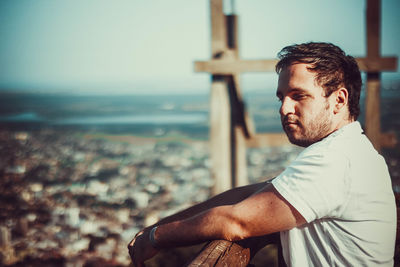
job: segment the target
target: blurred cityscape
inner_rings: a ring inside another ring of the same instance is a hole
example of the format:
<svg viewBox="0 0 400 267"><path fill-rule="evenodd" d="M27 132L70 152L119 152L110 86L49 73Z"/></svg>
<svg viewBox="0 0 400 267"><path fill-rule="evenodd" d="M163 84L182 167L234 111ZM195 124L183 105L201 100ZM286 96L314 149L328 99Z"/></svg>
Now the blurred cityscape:
<svg viewBox="0 0 400 267"><path fill-rule="evenodd" d="M50 130L31 132L13 132L4 130L0 132L1 174L0 190L1 204L0 215L1 259L3 264L31 264L36 261L39 266L47 265L84 266L90 261L97 260L97 264L113 266L129 266L129 257L126 246L137 231L178 210L209 198L213 182L209 173L208 145L205 141L187 140L168 140L144 138L133 138L109 139L105 136L88 135ZM268 174L272 176L282 171L284 167L298 152L298 148L290 146L283 148L268 148L249 151L249 172L252 182L259 181Z"/></svg>

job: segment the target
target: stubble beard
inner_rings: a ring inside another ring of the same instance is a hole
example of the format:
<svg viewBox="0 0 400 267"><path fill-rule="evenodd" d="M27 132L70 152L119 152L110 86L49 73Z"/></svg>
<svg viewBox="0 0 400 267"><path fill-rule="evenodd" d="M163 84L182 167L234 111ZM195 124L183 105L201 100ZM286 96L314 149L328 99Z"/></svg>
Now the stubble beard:
<svg viewBox="0 0 400 267"><path fill-rule="evenodd" d="M330 132L332 123L332 119L329 115L328 109L330 108L328 102L326 107L320 110L320 112L314 117L309 119L305 122L302 122L297 119L295 129L291 129L290 127L285 127L284 123L285 119L283 121L283 128L289 140L292 144L297 145L303 147L307 147L321 140L327 136Z"/></svg>

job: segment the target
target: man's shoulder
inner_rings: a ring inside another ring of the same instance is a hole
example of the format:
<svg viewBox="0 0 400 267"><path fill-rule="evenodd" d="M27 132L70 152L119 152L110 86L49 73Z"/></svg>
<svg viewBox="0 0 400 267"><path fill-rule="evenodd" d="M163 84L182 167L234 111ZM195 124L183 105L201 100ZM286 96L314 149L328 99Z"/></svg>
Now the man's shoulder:
<svg viewBox="0 0 400 267"><path fill-rule="evenodd" d="M305 158L311 158L309 157L316 158L339 157L344 157L346 154L345 148L347 147L341 143L343 142L334 138L332 138L328 140L323 140L319 142L313 144L302 151L299 155L298 159Z"/></svg>
<svg viewBox="0 0 400 267"><path fill-rule="evenodd" d="M348 156L350 154L355 151L367 151L374 152L374 148L368 139L363 132L360 123L356 121L349 124L339 129L320 141L315 143L304 150L306 155L316 154L314 155L326 155L335 154L344 156Z"/></svg>

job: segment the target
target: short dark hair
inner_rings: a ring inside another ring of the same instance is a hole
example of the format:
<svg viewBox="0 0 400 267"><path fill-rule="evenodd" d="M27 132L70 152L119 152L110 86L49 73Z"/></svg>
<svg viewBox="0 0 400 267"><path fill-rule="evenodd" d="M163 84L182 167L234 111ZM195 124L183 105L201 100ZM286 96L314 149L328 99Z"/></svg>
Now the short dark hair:
<svg viewBox="0 0 400 267"><path fill-rule="evenodd" d="M342 49L330 43L318 42L307 42L309 43L297 44L284 47L278 54L279 61L276 66L276 71L278 74L285 68L295 63L303 63L310 64L309 70L317 73L316 78L318 85L324 88L326 97L330 96L335 91L341 87L344 87L348 90L349 96L348 104L350 116L356 120L360 113L359 102L362 82L360 72L357 64L355 60L352 56L346 55Z"/></svg>

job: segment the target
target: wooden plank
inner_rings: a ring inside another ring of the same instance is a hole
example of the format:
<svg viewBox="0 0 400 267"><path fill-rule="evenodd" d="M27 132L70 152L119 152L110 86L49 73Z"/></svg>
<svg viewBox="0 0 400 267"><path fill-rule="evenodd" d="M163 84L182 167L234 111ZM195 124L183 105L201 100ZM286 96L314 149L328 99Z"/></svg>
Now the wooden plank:
<svg viewBox="0 0 400 267"><path fill-rule="evenodd" d="M223 12L223 0L210 0L211 20L211 46L212 58L218 58L227 48L227 42L226 35L227 37L226 29L226 25L225 16Z"/></svg>
<svg viewBox="0 0 400 267"><path fill-rule="evenodd" d="M242 96L240 88L239 75L229 75L225 78L229 87L230 99L230 104L232 119L231 117L232 124L231 135L232 145L231 149L232 157L232 186L234 187L246 185L248 184L247 168L246 145L246 139L249 135L248 130L246 123L245 117L245 113Z"/></svg>
<svg viewBox="0 0 400 267"><path fill-rule="evenodd" d="M249 125L247 125L246 116L245 117L246 111L244 110L242 94L240 88L239 75L232 75L232 82L233 90L235 91L231 103L231 109L235 111L233 114L238 117L232 119L235 123L233 131L234 137L233 135L234 143L232 149L234 152L234 157L232 163L234 167L233 187L241 186L249 184L247 172L247 152L246 139L250 133Z"/></svg>
<svg viewBox="0 0 400 267"><path fill-rule="evenodd" d="M246 110L244 116L245 123L247 130L247 134L248 134L247 138L252 138L252 136L254 136L256 132L255 125L254 121L250 115Z"/></svg>
<svg viewBox="0 0 400 267"><path fill-rule="evenodd" d="M232 175L231 170L231 141L230 137L231 121L230 102L226 83L223 77L214 76L210 95L210 155L212 164L211 169L211 174L214 180L213 195L217 194L232 188L231 179Z"/></svg>
<svg viewBox="0 0 400 267"><path fill-rule="evenodd" d="M262 72L275 71L275 66L278 60L237 60L231 59L233 60L221 60L199 61L194 62L194 68L196 72L207 72L215 74L225 75L241 73L246 72Z"/></svg>
<svg viewBox="0 0 400 267"><path fill-rule="evenodd" d="M226 60L195 61L194 66L194 70L197 72L208 72L214 74L226 75L233 74L249 72L271 72L275 71L275 66L278 61L277 59L263 60L240 60L228 59ZM358 64L361 71L375 72L382 71L396 71L398 59L395 57L384 57L382 58L355 58Z"/></svg>
<svg viewBox="0 0 400 267"><path fill-rule="evenodd" d="M211 169L211 174L214 180L213 195L217 194L232 188L231 143L231 119L230 102L228 92L228 88L226 83L224 77L213 75L211 88L210 99L210 156L212 164ZM226 19L223 10L223 0L210 0L211 20L211 46L212 58L220 58L227 49L227 42Z"/></svg>
<svg viewBox="0 0 400 267"><path fill-rule="evenodd" d="M366 134L377 150L380 151L381 147L380 142L381 135L380 116L380 82L379 73L367 73L366 93L365 112L365 130Z"/></svg>
<svg viewBox="0 0 400 267"><path fill-rule="evenodd" d="M374 146L379 152L381 148L380 104L380 75L379 71L371 71L370 69L367 73L366 91L365 110L365 130L367 135ZM367 44L367 56L368 60L374 59L378 59L380 55L380 0L367 0L366 20Z"/></svg>
<svg viewBox="0 0 400 267"><path fill-rule="evenodd" d="M224 240L217 240L209 242L190 263L185 266L190 267L207 266L211 267L242 266L246 266L257 253L261 249L267 245L272 244L280 247L280 233L275 233L269 235L254 237L236 242L231 242ZM280 257L278 266L284 266L284 259Z"/></svg>
<svg viewBox="0 0 400 267"><path fill-rule="evenodd" d="M397 57L383 57L381 58L356 58L356 60L361 71L371 72L390 71L396 71L397 69L397 61L398 61Z"/></svg>
<svg viewBox="0 0 400 267"><path fill-rule="evenodd" d="M380 58L380 38L381 4L381 0L367 0L366 20L367 30L366 28L367 36L367 58Z"/></svg>
<svg viewBox="0 0 400 267"><path fill-rule="evenodd" d="M231 125L231 149L232 187L242 186L248 184L247 167L246 146L245 139L248 134L245 120L242 95L240 89L239 74L231 75L225 78L229 88L230 98L231 120L232 124ZM227 36L227 44L230 53L225 54L225 59L229 58L237 60L239 56L238 39L237 16L234 15L226 16Z"/></svg>
<svg viewBox="0 0 400 267"><path fill-rule="evenodd" d="M236 93L238 100L242 106L240 107L233 107L236 108L240 108L241 112L240 117L241 115L240 121L242 121L244 133L246 137L246 138L250 138L255 132L255 128L254 123L251 117L248 113L244 104L244 102L240 87L240 80L239 82L240 77L237 73L236 75L232 75L234 87L236 88Z"/></svg>
<svg viewBox="0 0 400 267"><path fill-rule="evenodd" d="M206 245L193 261L186 265L188 267L211 266L220 267L224 266L229 266L246 267L250 260L250 249L241 246L235 243L230 242L225 240L215 240Z"/></svg>
<svg viewBox="0 0 400 267"><path fill-rule="evenodd" d="M237 28L238 22L238 17L235 15L228 15L226 16L227 34L227 43L228 49L232 50L234 53L234 58L237 59L239 58L239 51L238 46L239 48L238 39L238 26Z"/></svg>
<svg viewBox="0 0 400 267"><path fill-rule="evenodd" d="M243 128L239 126L235 126L234 130L235 138L235 160L234 164L235 178L233 182L233 187L243 186L249 184L247 170L247 156L246 158L247 153L246 138L243 131Z"/></svg>

